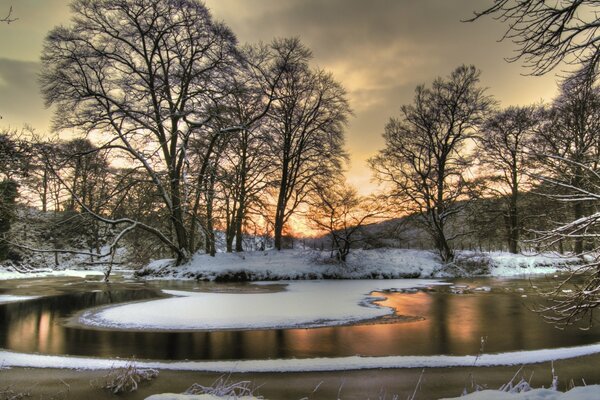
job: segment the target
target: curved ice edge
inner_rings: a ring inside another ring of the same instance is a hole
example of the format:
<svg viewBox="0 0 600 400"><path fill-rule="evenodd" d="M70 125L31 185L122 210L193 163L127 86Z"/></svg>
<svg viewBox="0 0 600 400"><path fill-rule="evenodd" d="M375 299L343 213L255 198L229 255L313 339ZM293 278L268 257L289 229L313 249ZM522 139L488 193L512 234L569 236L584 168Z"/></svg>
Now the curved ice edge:
<svg viewBox="0 0 600 400"><path fill-rule="evenodd" d="M291 372L311 372L342 371L370 369L423 368L508 366L539 363L573 358L600 353L600 343L582 346L488 354L477 356L452 356L446 355L424 356L397 356L369 357L355 356L332 358L287 359L224 361L177 361L173 362L141 360L135 363L139 368L151 368L171 370L230 373ZM130 361L123 359L106 359L19 353L0 349L0 369L6 367L25 367L94 370L125 366Z"/></svg>

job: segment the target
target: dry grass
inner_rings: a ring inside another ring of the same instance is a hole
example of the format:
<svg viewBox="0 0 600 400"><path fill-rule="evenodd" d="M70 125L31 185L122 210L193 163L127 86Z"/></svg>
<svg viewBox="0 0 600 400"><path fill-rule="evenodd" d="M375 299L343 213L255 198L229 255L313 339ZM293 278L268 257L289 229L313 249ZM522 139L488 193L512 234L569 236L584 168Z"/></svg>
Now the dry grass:
<svg viewBox="0 0 600 400"><path fill-rule="evenodd" d="M247 396L254 396L255 389L250 381L231 382L229 376L222 376L213 382L211 386L205 386L195 383L186 390L184 394L195 395L207 394L219 397L230 398L236 399L237 398Z"/></svg>
<svg viewBox="0 0 600 400"><path fill-rule="evenodd" d="M140 383L152 380L158 376L159 372L154 369L146 369L138 368L134 360L130 360L124 367L112 368L106 376L100 380L91 382L92 386L108 390L112 393L116 394L136 391Z"/></svg>

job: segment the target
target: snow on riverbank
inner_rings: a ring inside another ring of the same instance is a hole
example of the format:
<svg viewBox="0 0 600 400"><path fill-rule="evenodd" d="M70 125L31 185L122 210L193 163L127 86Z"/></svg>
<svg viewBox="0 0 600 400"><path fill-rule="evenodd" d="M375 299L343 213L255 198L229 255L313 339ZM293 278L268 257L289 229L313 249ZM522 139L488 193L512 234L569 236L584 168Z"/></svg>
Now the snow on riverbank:
<svg viewBox="0 0 600 400"><path fill-rule="evenodd" d="M370 369L427 368L517 366L568 359L600 353L600 343L596 344L561 348L466 356L437 355L423 356L398 356L366 357L356 356L329 358L243 360L209 361L136 361L136 366L140 368L153 368L161 370L172 370L225 373L300 372L348 371ZM126 359L107 359L20 353L0 349L0 367L23 367L97 370L124 367L131 361Z"/></svg>
<svg viewBox="0 0 600 400"><path fill-rule="evenodd" d="M596 400L600 399L600 385L589 385L591 386L576 387L564 393L548 389L535 389L530 391L519 393L509 393L492 390L488 390L472 393L468 395L454 398L440 399L443 400ZM153 400L162 399L159 397L153 397Z"/></svg>
<svg viewBox="0 0 600 400"><path fill-rule="evenodd" d="M442 264L434 252L423 250L385 248L387 249L353 250L348 257L347 263L343 265L333 262L329 258L329 253L310 250L275 250L239 253L219 253L214 257L198 254L186 265L176 267L172 266L172 260L157 260L140 271L139 275L167 279L186 279L244 281L273 280L318 279L385 279L439 277L471 275L512 276L553 273L566 266L579 263L579 259L562 257L556 254L528 255L515 255L507 253L480 253L469 251L458 252L455 265L447 267Z"/></svg>
<svg viewBox="0 0 600 400"><path fill-rule="evenodd" d="M591 385L583 387L576 387L564 393L548 389L536 389L521 393L509 393L492 390L486 390L459 397L442 399L440 400L598 400L600 397L600 385ZM192 395L172 394L157 394L146 398L145 400L216 400L225 399L228 397L219 397L205 394L203 395ZM258 398L252 397L235 397L239 400L253 400Z"/></svg>
<svg viewBox="0 0 600 400"><path fill-rule="evenodd" d="M88 276L103 276L103 272L96 269L75 269L55 270L44 268L42 269L38 269L19 272L14 270L0 269L0 280L19 279L39 278L62 277L77 277L84 278Z"/></svg>
<svg viewBox="0 0 600 400"><path fill-rule="evenodd" d="M212 293L173 291L165 290L166 293L176 297L127 304L103 309L99 311L87 311L80 317L79 322L88 325L124 329L177 330L200 329L205 330L228 329L250 329L311 327L340 325L371 319L394 313L391 308L375 306L368 294L374 291L392 289L398 290L447 284L442 281L405 279L379 281L371 280L333 281L329 280L307 281L290 281L284 291L271 293Z"/></svg>
<svg viewBox="0 0 600 400"><path fill-rule="evenodd" d="M0 295L0 304L4 304L16 302L20 302L35 299L40 297L38 296L26 296L6 295Z"/></svg>
<svg viewBox="0 0 600 400"><path fill-rule="evenodd" d="M198 395L193 395L177 394L167 393L165 394L158 394L147 397L145 400L260 400L257 397L245 396L238 397L226 396L221 397L213 395L206 394Z"/></svg>

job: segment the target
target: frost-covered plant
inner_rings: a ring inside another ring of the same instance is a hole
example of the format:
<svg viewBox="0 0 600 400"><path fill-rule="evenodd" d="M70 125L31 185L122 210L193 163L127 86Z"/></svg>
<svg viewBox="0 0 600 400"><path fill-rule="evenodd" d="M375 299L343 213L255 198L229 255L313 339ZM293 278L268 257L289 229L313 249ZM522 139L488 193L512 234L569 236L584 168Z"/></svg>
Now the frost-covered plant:
<svg viewBox="0 0 600 400"><path fill-rule="evenodd" d="M230 398L235 398L247 396L254 396L254 388L252 385L251 381L230 382L230 376L222 375L209 386L205 386L195 383L186 390L183 394L190 395L196 395L207 394L219 397Z"/></svg>
<svg viewBox="0 0 600 400"><path fill-rule="evenodd" d="M137 391L139 383L152 380L158 376L159 372L154 369L146 369L138 368L134 360L130 360L124 367L112 368L106 376L99 382L93 383L93 386L108 390L114 394L129 392Z"/></svg>

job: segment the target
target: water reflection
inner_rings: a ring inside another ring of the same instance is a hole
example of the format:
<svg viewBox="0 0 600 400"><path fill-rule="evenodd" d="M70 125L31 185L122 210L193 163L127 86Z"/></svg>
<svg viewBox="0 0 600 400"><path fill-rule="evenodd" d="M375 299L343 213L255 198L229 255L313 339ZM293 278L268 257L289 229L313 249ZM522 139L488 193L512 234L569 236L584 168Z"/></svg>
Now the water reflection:
<svg viewBox="0 0 600 400"><path fill-rule="evenodd" d="M474 354L479 351L481 336L487 337L486 352L493 352L577 345L600 341L600 330L596 328L585 332L577 330L557 331L523 306L522 292L497 290L491 293L451 294L441 288L436 292L398 293L375 293L388 297L379 304L395 308L398 315L423 316L424 319L409 322L308 329L200 332L139 332L105 331L66 326L63 321L75 312L94 306L157 297L157 290L141 287L137 289L125 289L114 288L96 292L78 292L37 299L25 302L0 305L0 347L16 351L108 357L131 357L174 360L189 359L206 360L323 357L359 355L378 356L391 355Z"/></svg>

